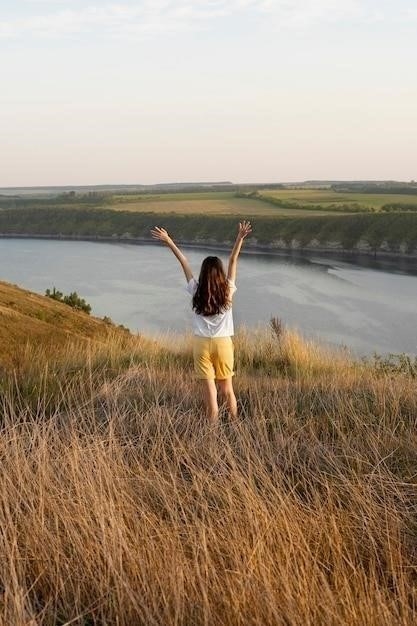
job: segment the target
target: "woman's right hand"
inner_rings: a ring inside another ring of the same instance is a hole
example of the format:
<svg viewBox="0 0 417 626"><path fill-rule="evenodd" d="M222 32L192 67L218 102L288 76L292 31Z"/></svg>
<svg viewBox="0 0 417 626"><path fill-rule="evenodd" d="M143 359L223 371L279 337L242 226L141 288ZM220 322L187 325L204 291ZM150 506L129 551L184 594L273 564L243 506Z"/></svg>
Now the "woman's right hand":
<svg viewBox="0 0 417 626"><path fill-rule="evenodd" d="M238 233L238 238L243 240L247 236L252 232L252 227L250 221L244 221L240 223L239 222Z"/></svg>
<svg viewBox="0 0 417 626"><path fill-rule="evenodd" d="M156 226L151 230L151 234L153 239L159 240L165 243L169 243L170 237L167 231L163 228Z"/></svg>

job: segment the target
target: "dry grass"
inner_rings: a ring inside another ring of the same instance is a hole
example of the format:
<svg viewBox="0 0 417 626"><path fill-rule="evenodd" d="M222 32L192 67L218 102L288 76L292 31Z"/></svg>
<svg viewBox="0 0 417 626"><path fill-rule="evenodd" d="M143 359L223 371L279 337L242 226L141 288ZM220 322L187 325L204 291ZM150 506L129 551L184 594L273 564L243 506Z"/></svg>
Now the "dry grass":
<svg viewBox="0 0 417 626"><path fill-rule="evenodd" d="M398 374L375 373L372 368L353 364L345 354L333 355L278 328L276 334L264 332L251 339L246 332L237 338L238 370L236 381L241 420L231 424L225 415L217 428L209 427L201 414L199 398L191 378L190 342L166 339L160 345L133 337L127 345L116 339L104 349L98 344L73 344L44 371L42 359L27 372L3 381L0 445L2 476L0 484L1 568L0 623L9 626L28 624L241 626L327 624L371 625L414 624L417 618L416 547L417 398L414 379Z"/></svg>
<svg viewBox="0 0 417 626"><path fill-rule="evenodd" d="M2 369L28 369L31 357L36 367L40 357L42 366L62 353L65 359L68 354L67 345L77 343L85 346L91 342L102 345L113 344L116 336L122 339L125 333L99 319L73 309L67 305L4 282L0 282L0 374Z"/></svg>

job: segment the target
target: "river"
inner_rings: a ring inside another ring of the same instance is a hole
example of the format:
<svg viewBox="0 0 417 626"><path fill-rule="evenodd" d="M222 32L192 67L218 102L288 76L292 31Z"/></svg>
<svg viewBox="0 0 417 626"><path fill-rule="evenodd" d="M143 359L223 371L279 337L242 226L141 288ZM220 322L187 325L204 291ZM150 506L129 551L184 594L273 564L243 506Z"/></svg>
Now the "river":
<svg viewBox="0 0 417 626"><path fill-rule="evenodd" d="M403 265L401 269L368 260L357 262L342 260L331 260L313 255L296 256L290 255L271 256L260 254L242 254L239 262L237 282L238 288L234 301L235 327L243 324L249 327L268 324L271 316L279 317L288 326L297 329L306 336L331 344L344 345L359 355L398 353L417 354L417 269ZM143 245L26 239L0 239L0 279L40 293L54 286L65 293L76 291L92 305L92 314L102 317L106 315L135 331L151 334L172 330L184 331L190 323L189 302L181 269L169 250L160 245ZM202 258L214 251L190 248L186 253L197 276ZM228 255L222 252L218 255L226 261Z"/></svg>

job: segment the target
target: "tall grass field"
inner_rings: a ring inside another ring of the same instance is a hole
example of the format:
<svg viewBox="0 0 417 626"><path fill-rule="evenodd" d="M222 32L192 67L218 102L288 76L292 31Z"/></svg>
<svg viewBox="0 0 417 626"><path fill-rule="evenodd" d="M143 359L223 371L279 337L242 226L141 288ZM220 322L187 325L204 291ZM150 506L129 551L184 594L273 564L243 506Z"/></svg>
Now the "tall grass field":
<svg viewBox="0 0 417 626"><path fill-rule="evenodd" d="M223 409L217 426L209 426L202 413L199 391L192 377L191 337L167 336L156 339L131 336L117 329L84 339L69 336L54 353L27 339L18 368L10 361L0 378L2 420L0 438L1 477L0 520L0 623L4 625L185 625L189 626L284 625L413 625L417 618L417 483L417 401L415 373L412 362L356 362L344 351L329 351L284 328L275 319L270 328L252 332L241 330L236 339L237 372L235 383L241 416L232 423Z"/></svg>

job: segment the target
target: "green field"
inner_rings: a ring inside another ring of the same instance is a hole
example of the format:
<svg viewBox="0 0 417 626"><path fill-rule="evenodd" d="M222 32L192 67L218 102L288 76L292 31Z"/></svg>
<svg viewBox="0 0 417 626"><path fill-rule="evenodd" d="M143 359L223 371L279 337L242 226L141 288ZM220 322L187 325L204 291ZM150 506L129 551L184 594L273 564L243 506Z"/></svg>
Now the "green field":
<svg viewBox="0 0 417 626"><path fill-rule="evenodd" d="M154 213L158 214L173 213L180 215L233 216L279 216L328 215L333 212L326 207L316 209L309 207L307 210L301 207L286 207L276 206L261 199L249 197L238 197L234 190L224 192L203 192L151 194L77 194L73 196L62 194L46 198L32 197L0 197L0 210L15 209L44 209L49 208L72 209L101 208L142 213Z"/></svg>
<svg viewBox="0 0 417 626"><path fill-rule="evenodd" d="M417 211L417 196L415 195L376 193L371 193L337 192L330 189L295 189L273 190L264 190L260 189L259 193L262 197L275 198L284 201L295 202L301 204L322 205L324 209L330 205L358 204L365 211L374 210L379 211L384 205L395 204L410 204L415 206Z"/></svg>
<svg viewBox="0 0 417 626"><path fill-rule="evenodd" d="M220 215L282 216L323 215L329 215L329 210L306 210L302 208L284 207L278 207L258 199L250 197L236 197L235 192L208 192L204 193L178 193L154 195L145 194L141 195L113 195L111 201L105 206L117 210L139 212L152 212L160 214L167 213L177 213L183 215L201 214L213 216Z"/></svg>
<svg viewBox="0 0 417 626"><path fill-rule="evenodd" d="M158 214L173 213L181 215L232 216L278 216L299 217L324 216L357 213L387 211L390 205L406 205L417 210L417 195L377 193L339 192L330 189L267 189L259 188L241 193L233 191L221 191L183 192L152 194L110 194L103 197L102 206L116 210Z"/></svg>
<svg viewBox="0 0 417 626"><path fill-rule="evenodd" d="M164 225L177 239L191 243L230 243L237 221L244 219L251 219L256 227L250 245L284 248L318 248L368 251L374 253L414 254L417 243L417 194L391 193L391 188L381 193L327 189L258 189L218 191L200 191L169 193L100 193L92 192L81 194L71 192L45 198L26 197L0 198L0 235L30 235L148 240L150 230L155 224Z"/></svg>
<svg viewBox="0 0 417 626"><path fill-rule="evenodd" d="M417 195L410 193L384 193L345 191L338 191L334 189L313 188L291 189L275 189L254 186L253 188L243 187L239 190L233 189L217 191L184 191L164 193L154 193L98 192L94 191L86 193L67 192L44 197L23 195L19 196L0 196L0 209L24 209L57 208L69 209L102 208L131 212L165 214L219 216L274 216L303 217L336 215L353 213L417 211Z"/></svg>

